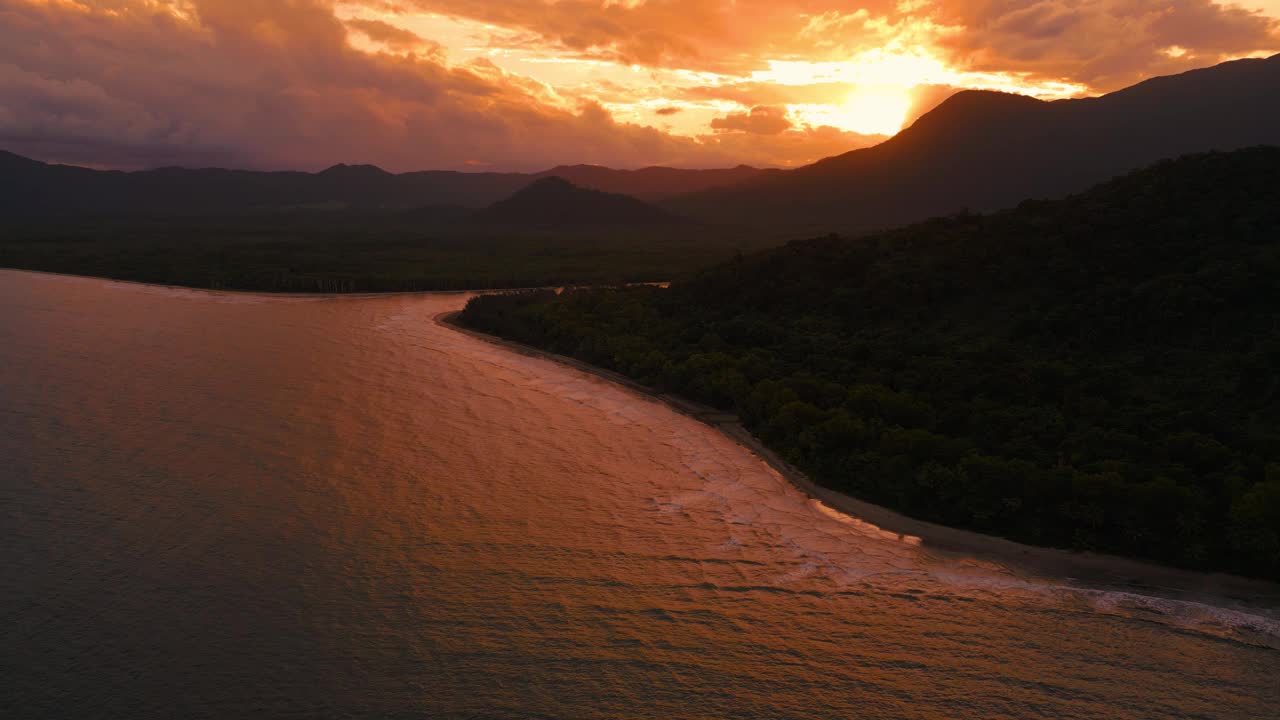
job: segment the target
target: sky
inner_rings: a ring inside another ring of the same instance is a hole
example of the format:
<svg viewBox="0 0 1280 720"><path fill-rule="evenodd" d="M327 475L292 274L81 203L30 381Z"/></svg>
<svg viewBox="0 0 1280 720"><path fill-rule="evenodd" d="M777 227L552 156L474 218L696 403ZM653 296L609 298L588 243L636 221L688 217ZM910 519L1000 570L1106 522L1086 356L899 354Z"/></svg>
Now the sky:
<svg viewBox="0 0 1280 720"><path fill-rule="evenodd" d="M1245 0L1242 4L1192 0L0 0L0 148L52 162L130 169L175 165L317 170L338 163L372 163L393 171L436 169L527 171L578 163L631 167L795 166L882 141L960 89L989 89L1056 99L1108 93L1151 77L1280 51L1280 0Z"/></svg>

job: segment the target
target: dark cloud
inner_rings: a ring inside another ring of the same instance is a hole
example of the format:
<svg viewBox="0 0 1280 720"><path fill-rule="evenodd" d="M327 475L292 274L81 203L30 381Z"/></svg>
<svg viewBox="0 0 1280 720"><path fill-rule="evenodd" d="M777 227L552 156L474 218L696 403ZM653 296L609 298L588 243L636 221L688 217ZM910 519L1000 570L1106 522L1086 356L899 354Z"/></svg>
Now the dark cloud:
<svg viewBox="0 0 1280 720"><path fill-rule="evenodd" d="M501 168L540 169L567 161L632 166L658 164L697 166L789 162L771 151L673 136L653 128L617 123L599 104L567 105L540 83L507 74L485 60L453 67L430 55L367 54L348 46L345 27L319 0L281 0L247 3L236 0L199 0L191 4L192 22L148 2L118 2L109 13L11 0L0 0L0 148L58 161L132 167L176 164L316 168L339 162L373 162L397 170L488 165Z"/></svg>
<svg viewBox="0 0 1280 720"><path fill-rule="evenodd" d="M1082 83L1100 91L1111 91L1153 75L1175 73L1217 62L1229 56L1280 48L1280 31L1275 20L1233 5L1221 4L1208 0L977 0L950 0L937 4L939 20L965 29L940 39L940 45L956 63L978 71L1024 72L1043 78L1058 78Z"/></svg>

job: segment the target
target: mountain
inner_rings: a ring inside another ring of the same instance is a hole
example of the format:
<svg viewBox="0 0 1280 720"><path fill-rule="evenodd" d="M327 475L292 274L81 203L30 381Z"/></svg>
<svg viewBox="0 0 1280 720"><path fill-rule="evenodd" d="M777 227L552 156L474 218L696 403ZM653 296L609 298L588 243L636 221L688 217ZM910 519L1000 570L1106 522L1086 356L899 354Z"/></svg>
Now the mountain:
<svg viewBox="0 0 1280 720"><path fill-rule="evenodd" d="M333 208L410 208L422 206L454 204L478 206L509 193L529 182L526 176L437 172L393 175L375 167L338 165L316 174L297 172L259 172L242 170L166 168L136 172L100 171L72 166L44 164L6 153L0 161L0 209L22 212L79 212L189 214Z"/></svg>
<svg viewBox="0 0 1280 720"><path fill-rule="evenodd" d="M727 187L779 172L772 169L760 169L745 165L724 169L689 170L664 167L649 167L636 170L621 170L591 165L558 166L535 177L559 177L579 186L613 193L629 195L649 201L722 187Z"/></svg>
<svg viewBox="0 0 1280 720"><path fill-rule="evenodd" d="M565 179L553 176L540 179L506 199L498 202L474 215L470 220L471 224L545 229L606 226L648 226L681 224L680 219L654 206L629 196L579 187Z"/></svg>
<svg viewBox="0 0 1280 720"><path fill-rule="evenodd" d="M318 173L169 168L134 172L102 171L79 167L46 164L0 150L0 211L36 213L65 212L186 214L321 209L404 209L432 206L486 207L545 177L563 175L579 185L611 192L656 198L740 182L766 173L746 166L722 170L687 170L655 167L632 171L589 166L575 166L538 173L475 173L432 171L392 174L372 165L337 165Z"/></svg>
<svg viewBox="0 0 1280 720"><path fill-rule="evenodd" d="M1105 551L1197 568L1280 578L1280 284L1280 148L1257 148L1167 161L1063 200L1028 202L994 215L958 215L855 238L828 236L736 258L668 289L639 288L483 297L473 300L461 319L473 327L611 368L652 387L735 412L757 437L820 484L925 519L1043 545Z"/></svg>
<svg viewBox="0 0 1280 720"><path fill-rule="evenodd" d="M966 209L981 211L1009 207L1024 199L1059 197L1164 158L1211 150L1229 150L1258 145L1280 145L1280 57L1240 60L1174 76L1158 78L1097 98L1046 102L1022 96L982 91L961 91L888 141L799 168L757 177L738 185L680 197L663 204L671 210L709 221L800 226L856 231L888 227Z"/></svg>

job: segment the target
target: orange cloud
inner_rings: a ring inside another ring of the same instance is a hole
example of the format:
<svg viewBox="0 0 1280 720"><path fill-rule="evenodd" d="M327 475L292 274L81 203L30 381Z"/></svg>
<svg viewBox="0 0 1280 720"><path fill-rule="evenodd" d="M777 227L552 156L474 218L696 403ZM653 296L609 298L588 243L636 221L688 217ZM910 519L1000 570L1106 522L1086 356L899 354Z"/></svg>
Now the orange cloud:
<svg viewBox="0 0 1280 720"><path fill-rule="evenodd" d="M571 50L584 56L655 67L672 67L742 76L766 67L769 60L844 61L867 51L892 46L928 49L955 69L1029 74L1032 79L1081 82L1097 90L1110 90L1139 78L1187 64L1170 63L1164 48L1182 47L1203 66L1229 56L1280 48L1275 20L1260 13L1212 0L812 0L636 0L399 0L397 8L471 18L498 26L537 33L546 46Z"/></svg>
<svg viewBox="0 0 1280 720"><path fill-rule="evenodd" d="M749 112L733 113L727 116L713 120L711 126L714 130L727 131L741 131L763 135L776 135L792 128L792 122L788 119L786 108L782 107L762 106L755 106Z"/></svg>
<svg viewBox="0 0 1280 720"><path fill-rule="evenodd" d="M942 38L939 45L952 58L974 70L1001 70L1067 78L1101 91L1114 90L1153 75L1175 73L1256 52L1268 52L1280 47L1280 28L1274 18L1235 5L1205 0L982 0L952 0L937 4L939 21L964 27L966 31Z"/></svg>
<svg viewBox="0 0 1280 720"><path fill-rule="evenodd" d="M439 44L424 38L413 32L383 21L358 18L347 20L344 24L349 28L357 31L371 40L385 45L390 48L400 50L410 50L427 48L434 52L442 52Z"/></svg>
<svg viewBox="0 0 1280 720"><path fill-rule="evenodd" d="M325 2L305 0L244 3L237 0L200 0L180 6L189 16L146 2L116 2L109 8L0 0L0 147L55 160L127 167L180 164L318 168L336 162L372 162L400 170L485 164L507 168L539 169L559 163L722 165L737 161L710 144L616 121L596 103L568 103L539 82L512 76L485 60L450 66L437 57L361 52L348 45L347 30Z"/></svg>
<svg viewBox="0 0 1280 720"><path fill-rule="evenodd" d="M1275 21L1260 13L1202 0L682 0L0 0L0 147L48 159L114 166L189 164L315 168L338 162L373 162L392 169L479 167L537 169L561 163L703 166L738 164L794 165L875 142L961 88L980 87L1056 97L1111 90L1152 74L1174 72L1230 57L1280 48Z"/></svg>

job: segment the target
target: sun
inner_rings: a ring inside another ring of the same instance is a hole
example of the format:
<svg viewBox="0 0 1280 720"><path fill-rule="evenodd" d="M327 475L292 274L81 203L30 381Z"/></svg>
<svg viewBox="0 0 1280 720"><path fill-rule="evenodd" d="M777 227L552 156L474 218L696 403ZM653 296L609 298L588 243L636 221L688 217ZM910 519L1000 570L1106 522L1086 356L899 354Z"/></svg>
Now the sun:
<svg viewBox="0 0 1280 720"><path fill-rule="evenodd" d="M805 104L788 106L791 116L801 124L813 127L831 127L841 130L866 135L894 135L903 128L913 103L913 88L886 85L861 87L838 101L827 104Z"/></svg>
<svg viewBox="0 0 1280 720"><path fill-rule="evenodd" d="M841 129L862 134L893 135L900 131L905 123L912 104L912 99L908 87L880 87L859 89L848 96L843 103L832 110L829 124Z"/></svg>

